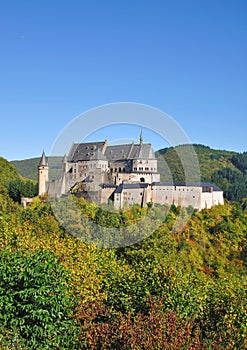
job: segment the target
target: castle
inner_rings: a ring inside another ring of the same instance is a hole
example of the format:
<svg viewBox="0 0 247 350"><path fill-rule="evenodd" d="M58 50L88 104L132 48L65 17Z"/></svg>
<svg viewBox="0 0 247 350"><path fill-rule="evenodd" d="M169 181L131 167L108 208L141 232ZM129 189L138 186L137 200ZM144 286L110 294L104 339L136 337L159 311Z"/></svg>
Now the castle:
<svg viewBox="0 0 247 350"><path fill-rule="evenodd" d="M134 204L138 204L144 207L149 203L166 204L187 207L191 205L196 209L200 210L204 208L209 208L215 205L224 203L223 195L223 191L213 184L209 183L186 183L160 182L160 175L158 171L158 163L151 143L144 143L141 132L139 143L124 144L118 145L108 145L108 141L98 142L76 143L72 145L68 155L63 158L62 176L59 180L49 181L48 177L49 169L47 160L44 151L38 167L39 195L47 193L52 197L59 197L72 193L78 196L82 196L89 201L93 201L99 204L112 202L115 208L117 209Z"/></svg>

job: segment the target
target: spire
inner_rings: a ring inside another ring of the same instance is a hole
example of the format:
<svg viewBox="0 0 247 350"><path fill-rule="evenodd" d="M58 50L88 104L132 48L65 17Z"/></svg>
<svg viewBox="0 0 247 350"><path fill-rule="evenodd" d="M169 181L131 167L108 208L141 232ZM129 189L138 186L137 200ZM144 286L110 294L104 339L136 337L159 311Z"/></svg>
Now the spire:
<svg viewBox="0 0 247 350"><path fill-rule="evenodd" d="M143 141L142 129L141 128L140 139L140 145L142 145Z"/></svg>
<svg viewBox="0 0 247 350"><path fill-rule="evenodd" d="M62 163L63 161L63 163L68 161L67 155L65 153L64 155Z"/></svg>
<svg viewBox="0 0 247 350"><path fill-rule="evenodd" d="M39 163L39 166L47 166L48 165L47 162L44 150L43 152Z"/></svg>

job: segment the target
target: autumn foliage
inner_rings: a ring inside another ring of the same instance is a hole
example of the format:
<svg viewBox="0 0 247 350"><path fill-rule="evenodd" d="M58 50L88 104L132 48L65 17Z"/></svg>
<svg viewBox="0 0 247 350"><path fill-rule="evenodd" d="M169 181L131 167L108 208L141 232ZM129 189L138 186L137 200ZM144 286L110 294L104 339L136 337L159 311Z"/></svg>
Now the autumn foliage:
<svg viewBox="0 0 247 350"><path fill-rule="evenodd" d="M38 198L25 210L11 200L6 189L0 186L0 344L0 349L131 349L135 350L168 349L243 349L247 347L246 277L247 265L247 208L245 201L231 205L227 204L198 212L184 211L182 217L186 217L185 225L178 230L173 229L181 209L172 207L153 234L141 241L129 247L109 249L90 244L69 234L56 219L48 202L41 202ZM100 225L103 219L104 224L127 225L141 218L146 212L136 207L123 213L113 214L108 218L96 205L80 200L76 204L90 220L94 220ZM148 208L150 217L157 215L162 218L162 207ZM87 230L81 221L78 230ZM86 231L81 235L85 238L93 232ZM70 211L70 218L77 214ZM144 223L141 230L145 230Z"/></svg>

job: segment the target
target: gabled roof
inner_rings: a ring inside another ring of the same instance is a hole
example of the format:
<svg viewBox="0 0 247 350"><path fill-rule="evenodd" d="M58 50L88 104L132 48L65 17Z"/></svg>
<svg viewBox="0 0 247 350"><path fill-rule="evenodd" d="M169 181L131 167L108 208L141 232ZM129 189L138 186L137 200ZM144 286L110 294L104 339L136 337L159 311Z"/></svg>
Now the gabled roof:
<svg viewBox="0 0 247 350"><path fill-rule="evenodd" d="M136 159L155 159L155 155L151 144L135 144L131 143L133 144L126 144L120 145L108 146L105 152L105 154L107 158L110 162L113 161L121 160Z"/></svg>
<svg viewBox="0 0 247 350"><path fill-rule="evenodd" d="M126 160L133 159L155 159L155 154L151 144L148 143L144 144L126 144L109 146L105 146L104 154L103 156L102 150L105 142L91 142L87 143L79 143L73 144L70 150L68 157L68 162L87 161L93 159L98 159L107 160L111 162L116 161ZM102 156L98 153L101 152Z"/></svg>

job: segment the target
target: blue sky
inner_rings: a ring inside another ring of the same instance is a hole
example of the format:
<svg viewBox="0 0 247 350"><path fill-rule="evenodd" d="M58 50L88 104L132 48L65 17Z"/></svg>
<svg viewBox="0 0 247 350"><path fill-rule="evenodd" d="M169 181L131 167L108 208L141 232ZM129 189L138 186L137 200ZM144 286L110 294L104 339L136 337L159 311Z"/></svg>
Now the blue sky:
<svg viewBox="0 0 247 350"><path fill-rule="evenodd" d="M183 129L192 143L201 143L214 148L242 151L247 150L246 140L247 112L247 0L207 0L201 1L185 0L130 0L46 1L31 0L13 1L1 2L0 21L0 41L1 45L0 66L0 106L1 124L0 155L10 160L28 158L40 155L44 148L48 154L59 132L74 118L89 109L105 104L119 102L135 102L153 106L169 114ZM160 140L147 140L148 134L144 128L144 141L153 142L156 149L164 146ZM110 140L118 137L116 127L105 136ZM138 138L135 128L129 128L127 138Z"/></svg>

